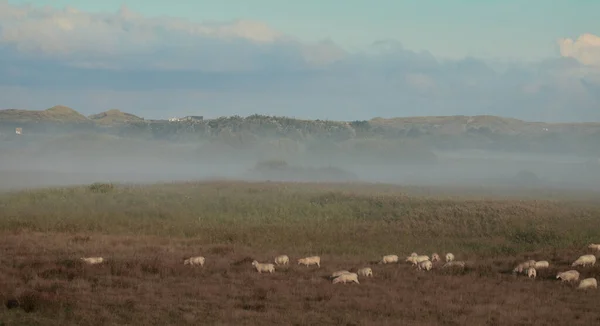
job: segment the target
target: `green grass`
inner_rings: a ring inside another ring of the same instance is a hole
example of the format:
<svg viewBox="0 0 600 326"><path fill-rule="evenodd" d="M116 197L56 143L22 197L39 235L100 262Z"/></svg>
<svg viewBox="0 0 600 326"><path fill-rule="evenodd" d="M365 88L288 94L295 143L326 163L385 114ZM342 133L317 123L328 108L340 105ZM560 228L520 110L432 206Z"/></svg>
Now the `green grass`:
<svg viewBox="0 0 600 326"><path fill-rule="evenodd" d="M503 198L489 199L473 196L443 196L443 192L424 194L424 190L382 185L365 185L220 182L213 182L140 186L104 186L97 184L86 187L55 188L7 193L0 196L0 231L24 230L41 232L96 233L116 235L146 235L194 239L199 244L227 244L240 245L262 250L283 250L321 254L356 255L363 257L376 257L386 252L439 251L455 251L478 255L504 255L527 251L581 246L600 239L600 202L592 198L576 201L572 199L525 199Z"/></svg>

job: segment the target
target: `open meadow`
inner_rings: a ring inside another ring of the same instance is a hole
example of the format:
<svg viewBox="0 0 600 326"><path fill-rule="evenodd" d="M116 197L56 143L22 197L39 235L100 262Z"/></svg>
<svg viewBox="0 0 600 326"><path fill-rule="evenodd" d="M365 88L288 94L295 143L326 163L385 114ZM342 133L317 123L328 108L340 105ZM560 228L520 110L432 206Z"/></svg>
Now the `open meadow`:
<svg viewBox="0 0 600 326"><path fill-rule="evenodd" d="M168 183L148 185L96 185L0 192L0 325L257 325L589 325L600 325L599 290L577 290L577 283L563 283L556 279L557 272L572 269L570 264L582 254L594 253L587 244L600 242L600 193L516 188L407 187L379 184L335 184L264 182L209 181L189 183ZM437 262L431 271L420 271L403 260L412 252L429 255L451 253L468 264L464 270L444 269ZM328 276L337 269L354 271L362 267L372 267L374 278L359 277L360 284L332 284ZM511 273L516 264L529 259L550 261L549 269L539 269L536 280ZM277 266L275 273L258 274L251 261L270 262L281 253L290 256L290 266ZM582 278L600 276L599 264L577 268ZM297 258L320 255L321 267L296 265ZM201 255L207 259L203 267L182 264L185 258ZM79 257L104 256L103 264L84 266ZM376 264L387 253L400 256L399 264Z"/></svg>

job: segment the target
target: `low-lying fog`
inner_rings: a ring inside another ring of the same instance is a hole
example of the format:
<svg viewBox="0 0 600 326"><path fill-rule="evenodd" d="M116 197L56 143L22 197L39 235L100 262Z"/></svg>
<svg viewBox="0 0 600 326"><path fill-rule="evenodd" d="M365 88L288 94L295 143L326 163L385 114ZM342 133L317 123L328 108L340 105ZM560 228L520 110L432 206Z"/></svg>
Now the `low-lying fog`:
<svg viewBox="0 0 600 326"><path fill-rule="evenodd" d="M147 183L221 178L255 180L273 180L290 179L298 181L358 181L426 185L509 185L596 189L600 188L600 160L569 155L497 152L476 150L434 151L418 148L400 149L390 154L385 150L377 152L370 151L370 146L359 148L359 152L349 152L339 148L332 152L326 149L315 150L301 144L301 150L286 151L274 145L277 141L265 142L268 146L258 146L261 150L238 149L208 142L175 143L160 141L147 141L109 136L92 136L83 134L44 139L36 138L26 141L5 141L0 143L0 189L13 189L51 186L87 184L95 182ZM259 161L264 163L257 168Z"/></svg>
<svg viewBox="0 0 600 326"><path fill-rule="evenodd" d="M197 145L162 145L161 150L153 149L150 145L133 148L129 151L105 149L60 148L43 146L35 148L0 148L0 189L12 189L67 185L89 184L94 182L147 183L221 178L255 180L273 180L282 179L284 175L294 174L291 178L298 181L328 181L329 176L334 181L355 181L378 182L418 185L506 185L538 186L560 188L600 189L600 160L564 155L550 155L467 150L457 151L435 151L437 163L397 163L389 159L339 156L307 152L284 158L279 155L264 155L254 152L230 150L216 154L210 151L199 150ZM263 168L262 172L250 171L260 162L275 159L284 160L289 166L275 174L270 169L278 170L271 166ZM331 170L319 170L320 175L314 175L319 168L338 168ZM288 168L295 168L294 173L288 173Z"/></svg>

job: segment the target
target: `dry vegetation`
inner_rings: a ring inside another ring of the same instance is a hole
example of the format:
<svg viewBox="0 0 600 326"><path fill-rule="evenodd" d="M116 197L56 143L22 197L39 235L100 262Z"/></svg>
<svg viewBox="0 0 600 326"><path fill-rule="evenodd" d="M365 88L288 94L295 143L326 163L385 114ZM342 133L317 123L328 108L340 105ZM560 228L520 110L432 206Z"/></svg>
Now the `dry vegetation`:
<svg viewBox="0 0 600 326"><path fill-rule="evenodd" d="M525 195L512 190L486 192L476 188L457 196L456 189L405 188L385 185L215 182L142 186L105 185L12 192L0 195L0 298L5 304L0 309L0 325L104 325L113 324L160 325L208 324L251 325L262 323L284 325L590 325L600 324L599 291L580 291L555 279L556 272L569 269L572 261L588 251L587 243L600 241L600 203L597 194L565 194L546 192ZM402 259L412 251L426 254L452 252L460 259L472 262L464 272L450 272L434 268L431 272L418 272L408 264L374 265L384 254L398 254ZM361 284L332 285L327 276L339 269L356 269L367 265L373 268L374 278L360 278ZM551 268L539 271L536 281L509 273L516 263L526 259L550 260ZM258 274L251 266L252 260L270 261L278 254L290 255L290 267L278 267L275 274ZM322 268L296 266L296 258L321 254ZM206 257L205 267L183 266L183 258L199 254ZM99 266L81 265L80 256L103 256L107 261ZM579 269L583 277L598 277L599 265Z"/></svg>

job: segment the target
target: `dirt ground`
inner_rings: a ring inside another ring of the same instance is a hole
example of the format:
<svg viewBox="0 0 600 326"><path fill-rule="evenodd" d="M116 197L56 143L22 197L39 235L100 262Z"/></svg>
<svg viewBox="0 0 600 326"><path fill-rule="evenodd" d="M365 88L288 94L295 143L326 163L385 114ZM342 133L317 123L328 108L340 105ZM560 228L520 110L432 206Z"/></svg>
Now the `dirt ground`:
<svg viewBox="0 0 600 326"><path fill-rule="evenodd" d="M0 299L5 303L0 310L0 325L182 325L193 324L218 325L409 325L600 325L599 290L576 290L576 284L565 284L555 278L557 271L571 270L570 263L590 249L536 252L514 257L465 257L456 251L457 260L467 260L466 270L443 271L437 264L431 272L419 271L403 261L407 253L399 252L401 264L380 265L373 262L381 257L371 258L322 256L322 268L298 266L295 259L312 254L289 251L291 266L278 268L274 274L258 274L251 265L253 258L265 263L283 252L256 252L253 248L230 245L199 246L193 239L183 240L164 237L134 236L113 236L94 234L35 233L23 232L4 232L0 237ZM326 277L336 270L345 269L355 270L367 266L373 268L374 278L359 277L360 284L334 284ZM517 262L530 258L551 261L550 269L538 271L538 277L534 280L510 272ZM206 265L202 267L183 266L183 259L195 255L206 256ZM100 265L84 265L77 260L82 256L105 256L106 262ZM579 268L582 277L599 277L600 266Z"/></svg>

